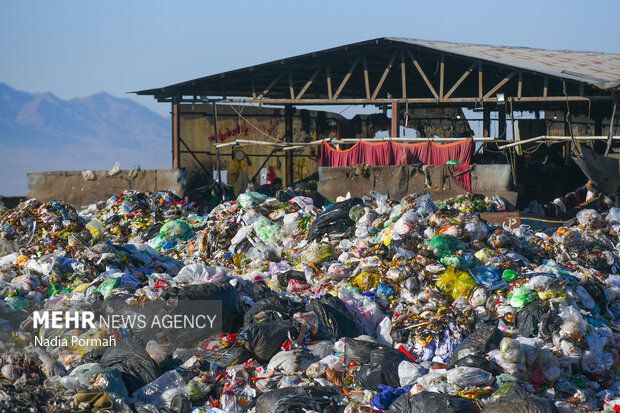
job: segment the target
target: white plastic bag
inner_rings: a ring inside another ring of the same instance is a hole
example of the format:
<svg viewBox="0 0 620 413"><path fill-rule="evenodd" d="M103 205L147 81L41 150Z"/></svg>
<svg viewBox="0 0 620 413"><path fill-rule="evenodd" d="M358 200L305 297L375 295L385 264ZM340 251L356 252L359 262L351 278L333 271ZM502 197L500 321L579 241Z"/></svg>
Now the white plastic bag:
<svg viewBox="0 0 620 413"><path fill-rule="evenodd" d="M460 366L447 371L446 375L448 383L458 387L481 386L485 386L490 384L494 381L493 374L479 368L464 366Z"/></svg>

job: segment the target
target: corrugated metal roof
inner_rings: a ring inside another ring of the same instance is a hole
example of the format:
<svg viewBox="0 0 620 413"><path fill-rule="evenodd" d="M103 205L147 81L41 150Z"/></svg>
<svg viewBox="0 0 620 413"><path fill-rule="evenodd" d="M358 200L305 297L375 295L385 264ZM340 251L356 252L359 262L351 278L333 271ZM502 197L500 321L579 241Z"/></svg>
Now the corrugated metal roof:
<svg viewBox="0 0 620 413"><path fill-rule="evenodd" d="M485 45L401 38L387 38L387 40L411 44L457 55L490 61L495 63L582 82L590 84L604 90L614 89L620 86L620 54L598 52L563 50L550 50L531 48Z"/></svg>

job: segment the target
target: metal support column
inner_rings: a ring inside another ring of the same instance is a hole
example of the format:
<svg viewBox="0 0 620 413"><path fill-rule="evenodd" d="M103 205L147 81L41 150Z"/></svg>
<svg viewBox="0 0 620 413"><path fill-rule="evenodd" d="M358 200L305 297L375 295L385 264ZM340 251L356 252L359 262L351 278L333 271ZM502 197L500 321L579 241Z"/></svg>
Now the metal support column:
<svg viewBox="0 0 620 413"><path fill-rule="evenodd" d="M293 109L292 105L285 105L285 132L284 141L290 144L293 140ZM293 150L288 150L290 151L286 151L285 158L285 179L284 181L286 186L292 185L294 178L294 165Z"/></svg>
<svg viewBox="0 0 620 413"><path fill-rule="evenodd" d="M400 106L398 102L392 102L391 107L391 124L390 137L400 137Z"/></svg>
<svg viewBox="0 0 620 413"><path fill-rule="evenodd" d="M171 115L172 131L172 169L180 169L180 131L181 127L180 120L180 100L177 98L173 98L172 105Z"/></svg>

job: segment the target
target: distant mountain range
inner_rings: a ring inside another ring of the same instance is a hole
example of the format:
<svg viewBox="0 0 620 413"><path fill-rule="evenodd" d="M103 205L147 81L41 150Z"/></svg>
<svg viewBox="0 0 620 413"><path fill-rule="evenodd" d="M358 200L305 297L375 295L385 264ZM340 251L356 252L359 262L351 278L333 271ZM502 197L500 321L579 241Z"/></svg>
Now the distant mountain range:
<svg viewBox="0 0 620 413"><path fill-rule="evenodd" d="M142 169L170 167L170 120L127 98L119 98L103 92L86 97L63 100L50 93L28 93L16 90L0 82L0 195L25 195L27 191L27 172L55 170L110 169L117 160L123 169L128 169L135 165L140 165Z"/></svg>

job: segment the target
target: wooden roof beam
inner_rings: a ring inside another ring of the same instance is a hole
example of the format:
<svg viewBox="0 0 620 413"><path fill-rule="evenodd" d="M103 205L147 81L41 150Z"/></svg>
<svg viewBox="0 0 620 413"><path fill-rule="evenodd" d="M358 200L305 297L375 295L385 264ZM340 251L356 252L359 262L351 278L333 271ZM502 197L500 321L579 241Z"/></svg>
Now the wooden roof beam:
<svg viewBox="0 0 620 413"><path fill-rule="evenodd" d="M469 75L474 69L476 63L473 63L461 76L455 83L452 87L443 97L444 100L449 98L457 89Z"/></svg>
<svg viewBox="0 0 620 413"><path fill-rule="evenodd" d="M301 99L301 98L305 93L311 85L321 69L320 65L313 73L311 77L306 83L297 96L296 99Z"/></svg>
<svg viewBox="0 0 620 413"><path fill-rule="evenodd" d="M346 85L350 78L353 72L361 59L359 56L352 64L349 69L333 96L333 100L336 100Z"/></svg>
<svg viewBox="0 0 620 413"><path fill-rule="evenodd" d="M275 78L267 87L267 88L262 91L257 98L258 99L260 100L261 99L268 94L272 87L281 79L282 75L281 73L280 75Z"/></svg>
<svg viewBox="0 0 620 413"><path fill-rule="evenodd" d="M426 84L428 88L436 99L439 100L439 97L436 91L423 70L419 64L415 56L409 51L407 51L415 67L423 79Z"/></svg>
<svg viewBox="0 0 620 413"><path fill-rule="evenodd" d="M390 60L385 68L377 85L371 97L371 99L375 99L380 91L380 90L384 83L390 71L398 52L399 51L395 51L392 56Z"/></svg>
<svg viewBox="0 0 620 413"><path fill-rule="evenodd" d="M496 85L488 92L484 95L483 99L487 99L491 96L508 82L512 79L516 73L517 72L513 71Z"/></svg>

